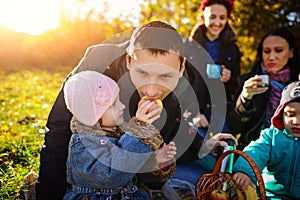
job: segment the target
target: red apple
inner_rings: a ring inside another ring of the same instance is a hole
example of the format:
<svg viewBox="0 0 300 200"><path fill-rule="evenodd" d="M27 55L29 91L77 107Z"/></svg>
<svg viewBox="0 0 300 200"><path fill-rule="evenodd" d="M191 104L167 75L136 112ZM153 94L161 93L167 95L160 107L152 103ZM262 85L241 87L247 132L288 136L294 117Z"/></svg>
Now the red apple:
<svg viewBox="0 0 300 200"><path fill-rule="evenodd" d="M228 194L223 190L215 189L217 190L213 190L210 195L210 199L213 200L228 200L229 198Z"/></svg>
<svg viewBox="0 0 300 200"><path fill-rule="evenodd" d="M158 99L154 99L147 97L149 96L143 96L139 102L138 105L139 108L140 106L144 101L148 100L155 103L154 105L150 107L150 109L146 112L148 113L152 111L156 106L157 105L161 107L162 109L163 107L163 105L161 100L157 98Z"/></svg>

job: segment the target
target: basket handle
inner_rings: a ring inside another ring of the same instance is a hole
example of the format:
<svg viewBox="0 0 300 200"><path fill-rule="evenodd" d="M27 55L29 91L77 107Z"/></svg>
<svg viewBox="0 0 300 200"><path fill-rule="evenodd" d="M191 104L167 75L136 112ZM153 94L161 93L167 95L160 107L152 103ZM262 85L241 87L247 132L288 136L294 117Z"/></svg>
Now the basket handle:
<svg viewBox="0 0 300 200"><path fill-rule="evenodd" d="M238 150L228 150L220 155L220 156L217 160L212 172L213 175L216 175L219 171L222 161L226 156L232 153L236 154L243 157L243 158L247 160L255 174L257 180L259 185L260 198L261 200L265 200L266 198L266 192L264 182L260 171L256 164L251 157L242 151Z"/></svg>

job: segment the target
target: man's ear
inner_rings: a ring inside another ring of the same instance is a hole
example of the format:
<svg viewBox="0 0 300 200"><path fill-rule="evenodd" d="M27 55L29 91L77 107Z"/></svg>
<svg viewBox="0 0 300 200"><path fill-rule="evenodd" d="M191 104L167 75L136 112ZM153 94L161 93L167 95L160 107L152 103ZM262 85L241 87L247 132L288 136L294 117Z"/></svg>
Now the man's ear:
<svg viewBox="0 0 300 200"><path fill-rule="evenodd" d="M130 70L131 67L130 62L131 64L131 60L132 58L128 55L130 54L126 54L126 65L128 70Z"/></svg>
<svg viewBox="0 0 300 200"><path fill-rule="evenodd" d="M185 68L186 58L184 57L180 67L179 73L180 75L180 77L182 77L185 70Z"/></svg>

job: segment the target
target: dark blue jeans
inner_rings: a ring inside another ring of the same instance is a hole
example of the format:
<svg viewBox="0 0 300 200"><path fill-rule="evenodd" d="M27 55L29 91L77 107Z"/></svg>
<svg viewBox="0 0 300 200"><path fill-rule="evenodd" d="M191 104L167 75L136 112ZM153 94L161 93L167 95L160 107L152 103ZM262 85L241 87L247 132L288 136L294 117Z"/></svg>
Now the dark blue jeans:
<svg viewBox="0 0 300 200"><path fill-rule="evenodd" d="M185 180L193 184L194 185L196 185L197 182L202 175L206 173L199 162L199 160L195 160L197 161L194 161L186 163L179 163L177 164L175 173L173 177L172 178L176 179Z"/></svg>
<svg viewBox="0 0 300 200"><path fill-rule="evenodd" d="M201 176L206 173L211 173L212 170L216 160L216 156L212 154L209 154L203 158L196 160L188 162L177 162L176 166L176 170L174 175L172 178L178 179L185 180L195 185Z"/></svg>

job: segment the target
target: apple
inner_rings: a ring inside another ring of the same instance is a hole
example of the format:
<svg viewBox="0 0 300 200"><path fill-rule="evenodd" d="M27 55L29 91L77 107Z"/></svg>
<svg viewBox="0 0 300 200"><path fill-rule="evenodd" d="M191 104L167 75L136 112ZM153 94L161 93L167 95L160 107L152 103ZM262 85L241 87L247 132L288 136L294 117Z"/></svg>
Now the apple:
<svg viewBox="0 0 300 200"><path fill-rule="evenodd" d="M229 195L223 190L215 189L217 190L213 190L210 195L210 199L213 200L227 200L229 199Z"/></svg>
<svg viewBox="0 0 300 200"><path fill-rule="evenodd" d="M138 105L139 108L140 106L144 101L148 100L155 103L154 105L150 107L150 109L146 112L148 113L152 111L156 106L157 105L162 108L163 108L163 105L161 100L157 98L155 99L151 98L147 96L143 96L139 102Z"/></svg>

